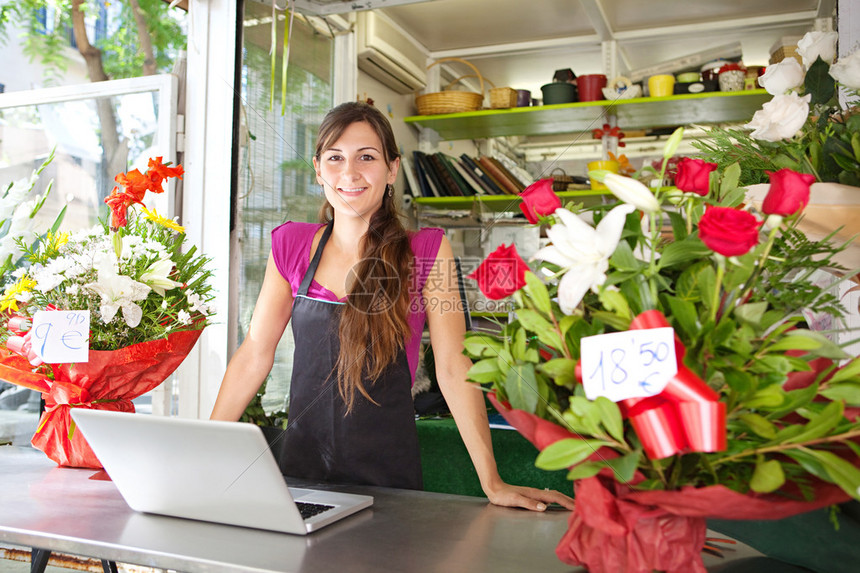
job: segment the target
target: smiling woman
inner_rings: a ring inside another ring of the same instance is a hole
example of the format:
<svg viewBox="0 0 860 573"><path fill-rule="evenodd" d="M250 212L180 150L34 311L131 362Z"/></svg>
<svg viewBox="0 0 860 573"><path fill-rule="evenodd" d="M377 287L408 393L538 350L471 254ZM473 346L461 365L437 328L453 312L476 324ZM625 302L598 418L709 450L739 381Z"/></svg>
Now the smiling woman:
<svg viewBox="0 0 860 573"><path fill-rule="evenodd" d="M369 103L353 102L339 105L328 113L321 124L314 161L318 182L323 186L326 199L317 224L285 223L272 231L272 251L248 336L229 364L211 418L229 420L238 418L269 372L275 348L289 322L296 342L287 429L280 453L281 469L286 475L324 481L422 489L422 469L411 391L422 333L427 321L436 360L436 377L474 464L484 491L491 502L542 511L553 501L572 509L572 500L558 492L511 486L500 480L493 453L482 390L464 379L472 362L462 353L466 322L457 304L460 298L451 246L438 228L407 232L401 224L392 188L399 166L399 153L388 119Z"/></svg>

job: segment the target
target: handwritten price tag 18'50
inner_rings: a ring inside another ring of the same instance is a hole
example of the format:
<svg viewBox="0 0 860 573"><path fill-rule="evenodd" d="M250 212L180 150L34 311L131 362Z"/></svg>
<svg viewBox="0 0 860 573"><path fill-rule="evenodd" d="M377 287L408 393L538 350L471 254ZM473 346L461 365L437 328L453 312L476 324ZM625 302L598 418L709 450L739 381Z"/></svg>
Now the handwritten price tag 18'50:
<svg viewBox="0 0 860 573"><path fill-rule="evenodd" d="M581 369L586 397L591 400L603 396L615 402L630 398L652 396L661 392L671 378L677 374L677 366L674 341L674 331L671 327L635 330L592 336L581 339Z"/></svg>
<svg viewBox="0 0 860 573"><path fill-rule="evenodd" d="M31 339L34 351L46 363L79 363L88 362L90 314L88 310L62 310L60 311L39 311L34 315L31 331Z"/></svg>

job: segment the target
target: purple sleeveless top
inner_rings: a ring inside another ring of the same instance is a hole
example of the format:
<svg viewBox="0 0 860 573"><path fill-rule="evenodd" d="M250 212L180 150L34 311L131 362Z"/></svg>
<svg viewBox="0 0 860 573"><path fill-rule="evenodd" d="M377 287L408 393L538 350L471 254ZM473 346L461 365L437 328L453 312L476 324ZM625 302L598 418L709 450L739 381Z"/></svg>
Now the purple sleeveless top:
<svg viewBox="0 0 860 573"><path fill-rule="evenodd" d="M419 349L426 318L426 310L421 295L436 258L444 231L438 228L423 228L416 232L409 232L410 243L414 256L413 284L410 288L411 300L408 321L411 331L411 335L405 346L409 366L413 382L418 364ZM272 230L272 253L275 264L282 277L289 282L294 296L297 291L314 255L311 251L314 235L326 224L320 223L287 222ZM344 302L333 293L313 280L310 285L307 295L311 298L333 302Z"/></svg>

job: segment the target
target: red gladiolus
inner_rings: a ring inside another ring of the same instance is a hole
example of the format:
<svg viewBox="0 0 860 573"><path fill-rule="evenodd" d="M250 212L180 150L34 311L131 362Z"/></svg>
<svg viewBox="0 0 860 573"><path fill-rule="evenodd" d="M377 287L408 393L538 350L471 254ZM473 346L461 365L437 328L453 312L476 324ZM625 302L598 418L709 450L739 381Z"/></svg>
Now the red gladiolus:
<svg viewBox="0 0 860 573"><path fill-rule="evenodd" d="M530 223L534 224L538 223L539 217L550 215L557 209L561 207L561 201L557 195L553 192L552 188L553 178L546 178L538 181L527 187L520 195L522 199L520 208Z"/></svg>
<svg viewBox="0 0 860 573"><path fill-rule="evenodd" d="M699 222L699 236L708 248L726 257L743 255L748 252L758 243L760 222L748 212L733 208L713 206L709 206Z"/></svg>
<svg viewBox="0 0 860 573"><path fill-rule="evenodd" d="M148 165L148 169L146 175L151 181L150 190L156 193L163 193L162 180L173 177L177 177L181 179L184 174L184 170L181 165L174 167L170 167L162 163L162 157L159 156L154 159L149 158Z"/></svg>
<svg viewBox="0 0 860 573"><path fill-rule="evenodd" d="M487 298L494 300L505 298L525 286L525 273L529 268L517 253L515 246L512 244L508 247L502 245L489 255L468 278L476 280L481 291Z"/></svg>
<svg viewBox="0 0 860 573"><path fill-rule="evenodd" d="M149 188L151 184L149 178L137 169L124 173L120 173L114 179L123 187L126 194L133 198L134 202L141 202L146 192Z"/></svg>
<svg viewBox="0 0 860 573"><path fill-rule="evenodd" d="M798 173L787 168L783 168L776 172L767 172L770 177L771 185L762 205L762 210L765 214L772 215L788 216L803 210L808 203L810 196L810 186L815 180L814 175Z"/></svg>
<svg viewBox="0 0 860 573"><path fill-rule="evenodd" d="M111 213L111 227L115 229L126 226L127 222L126 213L129 206L137 201L130 195L125 192L120 192L116 186L110 196L105 199L105 203L109 206Z"/></svg>
<svg viewBox="0 0 860 573"><path fill-rule="evenodd" d="M148 168L145 174L136 169L117 175L115 179L123 188L122 192L115 186L110 196L105 199L105 203L109 205L111 212L111 227L116 229L127 226L126 211L134 203L142 204L145 193L149 191L160 194L164 191L162 185L163 180L173 177L183 178L184 171L181 165L171 167L162 163L162 156L153 159L149 159Z"/></svg>
<svg viewBox="0 0 860 573"><path fill-rule="evenodd" d="M708 163L701 159L683 158L678 161L675 183L676 187L682 191L695 193L701 196L708 196L710 185L709 177L711 172L717 169L718 165L715 163Z"/></svg>

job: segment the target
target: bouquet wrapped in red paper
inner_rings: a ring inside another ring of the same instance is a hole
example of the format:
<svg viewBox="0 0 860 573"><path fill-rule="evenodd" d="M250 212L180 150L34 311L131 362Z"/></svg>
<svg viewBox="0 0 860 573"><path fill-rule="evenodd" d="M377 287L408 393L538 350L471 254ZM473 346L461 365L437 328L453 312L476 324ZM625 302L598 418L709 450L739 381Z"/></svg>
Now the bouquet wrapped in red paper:
<svg viewBox="0 0 860 573"><path fill-rule="evenodd" d="M471 381L491 385L499 411L541 451L535 464L546 470L569 469L578 504L556 553L564 562L584 565L594 572L704 571L700 555L705 537L705 518L775 519L860 497L860 418L860 359L850 356L824 333L811 330L803 320L804 309L831 315L838 325L846 312L833 292L816 284L811 276L822 268L840 269L832 257L845 246L807 237L796 226L808 199L812 178L789 170L776 171L759 213L744 205L745 190L737 187L738 170L682 158L678 163L677 188L652 188L633 178L593 172L620 201L574 212L561 207L542 212L535 191L522 195L547 229L550 243L535 254L535 273L512 247L495 251L471 276L490 298L513 297L516 316L496 333L468 333L465 348L475 362L469 374ZM683 131L679 129L667 142L662 169L676 149Z"/></svg>
<svg viewBox="0 0 860 573"><path fill-rule="evenodd" d="M163 383L191 351L211 315L208 258L196 255L195 247L183 251L184 228L142 205L146 192L161 193L165 179L182 176L182 168L163 164L160 157L150 161L146 173L135 170L117 176L118 185L107 199L112 218L93 228L69 233L50 231L29 247L20 240L26 263L12 272L0 304L3 347L0 351L0 378L42 393L46 407L31 443L60 465L82 467L101 466L79 431L75 432L69 409L79 407L134 412L133 400ZM64 355L46 353L49 329L34 327L48 312L89 319L89 328L78 337L87 342L74 362L63 360Z"/></svg>

